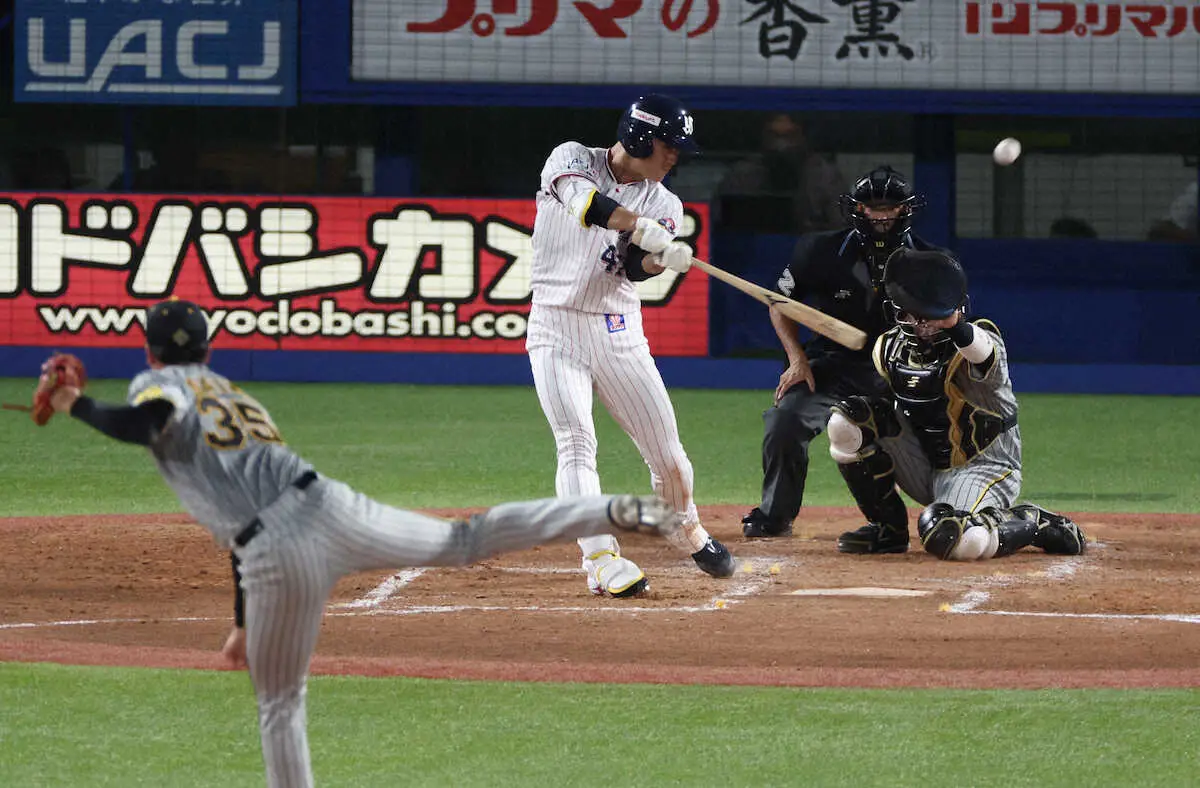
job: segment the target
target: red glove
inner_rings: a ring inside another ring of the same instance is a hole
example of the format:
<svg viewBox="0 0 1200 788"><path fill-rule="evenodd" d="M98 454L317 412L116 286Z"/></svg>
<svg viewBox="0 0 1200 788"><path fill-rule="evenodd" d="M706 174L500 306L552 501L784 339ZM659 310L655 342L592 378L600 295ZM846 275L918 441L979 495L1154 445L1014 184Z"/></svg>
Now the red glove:
<svg viewBox="0 0 1200 788"><path fill-rule="evenodd" d="M72 354L57 353L44 362L38 384L33 396L31 415L34 422L40 426L45 425L55 413L51 400L54 393L62 388L71 387L83 390L87 382L87 373L82 361Z"/></svg>

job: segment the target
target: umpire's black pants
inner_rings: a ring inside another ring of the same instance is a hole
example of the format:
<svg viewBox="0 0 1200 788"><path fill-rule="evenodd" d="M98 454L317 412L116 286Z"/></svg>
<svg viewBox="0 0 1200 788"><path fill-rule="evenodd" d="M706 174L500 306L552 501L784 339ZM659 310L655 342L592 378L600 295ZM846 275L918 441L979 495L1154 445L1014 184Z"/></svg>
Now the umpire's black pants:
<svg viewBox="0 0 1200 788"><path fill-rule="evenodd" d="M807 383L801 383L788 390L779 402L764 412L764 435L762 447L763 480L760 510L770 523L778 527L790 524L797 516L801 507L808 470L810 442L826 428L834 404L852 395L886 395L886 384L869 359L861 360L825 356L811 359L810 363L816 385L815 391L809 389Z"/></svg>

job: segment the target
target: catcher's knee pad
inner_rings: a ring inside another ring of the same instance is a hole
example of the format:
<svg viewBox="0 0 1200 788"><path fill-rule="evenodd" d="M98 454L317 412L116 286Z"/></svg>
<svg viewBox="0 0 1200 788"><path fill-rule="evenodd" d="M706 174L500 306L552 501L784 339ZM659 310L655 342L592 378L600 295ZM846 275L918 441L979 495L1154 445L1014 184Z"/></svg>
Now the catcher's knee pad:
<svg viewBox="0 0 1200 788"><path fill-rule="evenodd" d="M861 434L861 445L865 446L874 443L881 437L893 437L900 434L900 426L890 401L885 399L876 397L852 396L832 406L832 416L838 416L858 428Z"/></svg>
<svg viewBox="0 0 1200 788"><path fill-rule="evenodd" d="M827 426L830 456L839 464L849 464L862 459L860 452L864 445L864 434L858 425L851 421L839 410L835 406Z"/></svg>
<svg viewBox="0 0 1200 788"><path fill-rule="evenodd" d="M926 551L943 560L951 560L956 549L962 540L965 531L973 526L977 528L969 519L969 513L955 509L947 503L938 502L925 507L918 519L918 534ZM971 540L964 548L964 555L972 553L976 550L979 534L972 534ZM984 551L981 547L974 558L980 557ZM975 560L964 558L961 560Z"/></svg>

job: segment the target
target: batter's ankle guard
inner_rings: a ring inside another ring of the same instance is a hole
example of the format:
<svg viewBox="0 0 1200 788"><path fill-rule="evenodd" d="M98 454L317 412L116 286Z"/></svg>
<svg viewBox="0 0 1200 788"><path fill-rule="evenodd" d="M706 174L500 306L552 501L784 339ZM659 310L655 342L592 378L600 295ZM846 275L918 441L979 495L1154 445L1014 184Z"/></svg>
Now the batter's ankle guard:
<svg viewBox="0 0 1200 788"><path fill-rule="evenodd" d="M867 519L884 527L907 533L907 511L895 487L893 460L884 452L876 448L870 454L857 462L837 466L860 510Z"/></svg>

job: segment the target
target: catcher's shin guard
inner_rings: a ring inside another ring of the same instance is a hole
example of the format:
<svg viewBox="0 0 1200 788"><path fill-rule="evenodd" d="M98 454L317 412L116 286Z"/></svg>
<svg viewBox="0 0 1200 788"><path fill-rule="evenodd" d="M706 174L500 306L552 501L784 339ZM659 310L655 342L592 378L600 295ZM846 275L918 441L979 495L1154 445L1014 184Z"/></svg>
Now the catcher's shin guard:
<svg viewBox="0 0 1200 788"><path fill-rule="evenodd" d="M997 539L996 548L990 557L1006 557L1033 543L1037 530L1036 525L1025 520L1010 510L993 507L985 507L970 515L971 524L983 526L995 532Z"/></svg>
<svg viewBox="0 0 1200 788"><path fill-rule="evenodd" d="M856 530L843 533L838 539L838 551L845 553L898 553L907 551L909 541L906 509L895 487L893 460L884 452L875 447L869 455L854 463L839 464L838 468L861 511L869 520L868 524Z"/></svg>
<svg viewBox="0 0 1200 788"><path fill-rule="evenodd" d="M1029 543L1042 549L1048 554L1071 555L1080 555L1086 550L1086 537L1081 528L1067 517L1042 509L1032 504L1020 504L1009 509L1013 516L1036 526L1036 530Z"/></svg>

